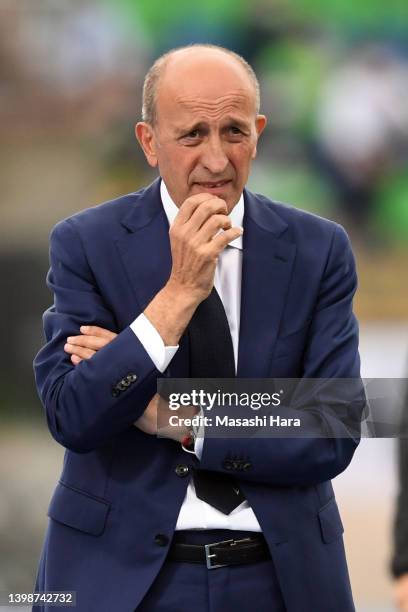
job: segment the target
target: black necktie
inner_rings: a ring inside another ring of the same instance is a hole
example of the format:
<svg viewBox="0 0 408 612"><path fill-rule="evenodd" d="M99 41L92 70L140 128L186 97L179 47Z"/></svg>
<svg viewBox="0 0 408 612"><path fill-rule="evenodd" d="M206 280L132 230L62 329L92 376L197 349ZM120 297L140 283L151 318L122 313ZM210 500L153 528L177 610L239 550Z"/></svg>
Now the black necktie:
<svg viewBox="0 0 408 612"><path fill-rule="evenodd" d="M235 367L233 347L228 321L222 302L215 288L213 288L210 294L197 308L188 326L188 334L190 347L190 378L235 378ZM234 479L221 473L204 470L193 470L193 478L197 497L205 501L225 514L229 514L233 509L242 503L245 498Z"/></svg>

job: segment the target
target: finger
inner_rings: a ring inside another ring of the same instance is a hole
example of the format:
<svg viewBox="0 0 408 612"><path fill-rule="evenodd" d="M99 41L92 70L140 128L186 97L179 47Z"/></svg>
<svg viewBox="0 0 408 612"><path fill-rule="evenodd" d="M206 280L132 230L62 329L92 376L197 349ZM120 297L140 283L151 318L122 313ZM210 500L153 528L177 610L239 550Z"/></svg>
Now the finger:
<svg viewBox="0 0 408 612"><path fill-rule="evenodd" d="M82 335L80 336L72 336L67 338L67 343L72 345L79 346L86 348L89 348L93 350L99 350L108 344L111 340L106 338L91 336Z"/></svg>
<svg viewBox="0 0 408 612"><path fill-rule="evenodd" d="M88 359L92 357L95 353L96 351L71 344L67 343L64 346L64 351L71 354L74 354L83 359Z"/></svg>
<svg viewBox="0 0 408 612"><path fill-rule="evenodd" d="M82 360L81 358L76 355L72 354L74 355L71 355L71 361L75 364L73 365L78 365Z"/></svg>
<svg viewBox="0 0 408 612"><path fill-rule="evenodd" d="M108 338L111 340L115 338L117 334L107 329L97 326L81 326L80 329L81 333L85 335L90 335L99 337Z"/></svg>
<svg viewBox="0 0 408 612"><path fill-rule="evenodd" d="M221 252L228 244L243 234L243 228L239 227L234 227L218 234L213 238L211 242L216 250L217 253Z"/></svg>
<svg viewBox="0 0 408 612"><path fill-rule="evenodd" d="M216 214L218 215L212 215L201 228L196 234L197 241L201 244L213 239L217 233L220 229L227 230L231 228L232 224L231 220L228 216L224 215Z"/></svg>
<svg viewBox="0 0 408 612"><path fill-rule="evenodd" d="M222 215L227 217L228 211L225 201L219 198L213 198L210 200L206 201L197 207L190 219L184 226L188 231L197 232L213 215Z"/></svg>
<svg viewBox="0 0 408 612"><path fill-rule="evenodd" d="M215 199L213 195L206 193L201 193L190 197L186 199L180 207L177 215L174 223L183 224L187 222L198 207L206 201Z"/></svg>

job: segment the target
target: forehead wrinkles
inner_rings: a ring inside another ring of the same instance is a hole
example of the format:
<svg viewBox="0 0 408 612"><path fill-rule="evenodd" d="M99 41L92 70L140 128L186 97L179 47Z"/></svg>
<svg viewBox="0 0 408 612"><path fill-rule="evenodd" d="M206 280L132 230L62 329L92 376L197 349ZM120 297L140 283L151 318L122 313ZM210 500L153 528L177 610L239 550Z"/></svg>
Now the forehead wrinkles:
<svg viewBox="0 0 408 612"><path fill-rule="evenodd" d="M176 99L176 103L184 107L187 111L204 115L214 119L234 110L249 110L249 102L248 95L243 93L235 92L212 100L199 98L198 96L193 97L187 96L178 96Z"/></svg>

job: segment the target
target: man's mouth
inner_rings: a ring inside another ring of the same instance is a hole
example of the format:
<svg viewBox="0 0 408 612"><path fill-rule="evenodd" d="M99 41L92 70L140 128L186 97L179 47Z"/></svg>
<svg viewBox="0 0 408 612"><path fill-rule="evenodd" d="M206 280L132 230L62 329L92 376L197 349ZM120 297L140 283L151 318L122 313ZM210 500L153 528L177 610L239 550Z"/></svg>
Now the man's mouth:
<svg viewBox="0 0 408 612"><path fill-rule="evenodd" d="M224 181L212 182L202 182L196 183L201 187L207 189L214 189L223 187L232 181L228 180L222 180Z"/></svg>

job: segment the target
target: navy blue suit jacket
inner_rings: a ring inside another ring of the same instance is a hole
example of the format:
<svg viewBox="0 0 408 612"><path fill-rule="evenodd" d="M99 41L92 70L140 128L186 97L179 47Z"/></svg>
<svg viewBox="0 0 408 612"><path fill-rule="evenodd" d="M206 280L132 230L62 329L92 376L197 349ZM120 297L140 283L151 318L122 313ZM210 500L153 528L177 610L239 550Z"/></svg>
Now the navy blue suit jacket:
<svg viewBox="0 0 408 612"><path fill-rule="evenodd" d="M342 536L343 529L330 480L347 467L359 441L337 420L336 438L205 440L201 462L174 441L149 435L132 426L156 391L156 379L161 375L129 325L166 283L172 266L167 221L160 199L158 179L148 188L83 211L57 224L51 233L48 285L54 295L54 305L43 314L46 343L34 360L36 381L52 436L67 449L62 472L49 507L49 522L36 584L38 590L76 590L78 611L132 612L144 596L165 559L190 476L176 467L180 464L223 472L225 457L250 459L251 469L237 474L241 487L257 517L270 548L288 612L347 612L353 610ZM338 224L245 191L241 317L239 343L238 376L249 378L287 377L340 378L359 377L358 330L351 304L356 285L355 265L347 235ZM74 367L63 347L69 335L78 335L83 324L95 324L119 333L115 339L91 358ZM186 376L187 348L182 346L169 366L173 377ZM120 394L112 392L119 380L131 374L131 384Z"/></svg>

